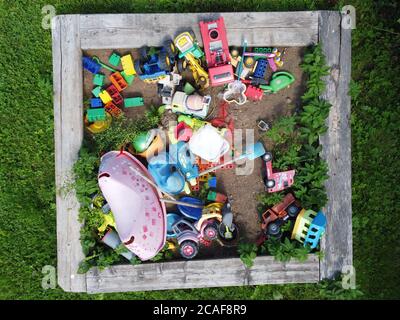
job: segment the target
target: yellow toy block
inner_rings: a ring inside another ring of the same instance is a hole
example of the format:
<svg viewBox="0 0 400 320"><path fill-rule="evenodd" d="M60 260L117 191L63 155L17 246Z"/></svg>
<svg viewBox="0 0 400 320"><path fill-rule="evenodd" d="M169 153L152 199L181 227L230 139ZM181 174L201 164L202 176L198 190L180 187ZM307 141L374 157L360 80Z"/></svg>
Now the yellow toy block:
<svg viewBox="0 0 400 320"><path fill-rule="evenodd" d="M109 93L105 90L103 90L99 95L100 98L104 104L108 104L107 103L112 101L112 98Z"/></svg>
<svg viewBox="0 0 400 320"><path fill-rule="evenodd" d="M121 57L121 63L124 71L126 75L135 75L136 73L134 67L132 58L130 54Z"/></svg>

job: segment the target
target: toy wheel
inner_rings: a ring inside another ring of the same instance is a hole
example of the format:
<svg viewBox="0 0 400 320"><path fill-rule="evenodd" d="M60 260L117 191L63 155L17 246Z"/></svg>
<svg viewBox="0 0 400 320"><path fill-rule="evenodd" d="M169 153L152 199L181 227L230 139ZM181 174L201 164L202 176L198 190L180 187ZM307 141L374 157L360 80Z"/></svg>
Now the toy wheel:
<svg viewBox="0 0 400 320"><path fill-rule="evenodd" d="M144 71L143 73L142 65L140 60L135 60L134 63L134 67L135 71L138 76L143 75Z"/></svg>
<svg viewBox="0 0 400 320"><path fill-rule="evenodd" d="M186 240L187 241L183 241L180 246L180 252L181 256L187 259L191 259L195 257L197 255L198 251L198 246L194 241Z"/></svg>
<svg viewBox="0 0 400 320"><path fill-rule="evenodd" d="M173 57L176 55L176 49L174 44L173 41L169 40L167 40L164 45L165 51L167 52L168 56Z"/></svg>
<svg viewBox="0 0 400 320"><path fill-rule="evenodd" d="M218 235L218 230L215 224L216 223L213 223L206 227L203 232L204 238L211 241L216 239Z"/></svg>
<svg viewBox="0 0 400 320"><path fill-rule="evenodd" d="M179 59L177 62L177 68L179 73L183 73L187 68L187 61L184 59Z"/></svg>
<svg viewBox="0 0 400 320"><path fill-rule="evenodd" d="M159 55L158 63L157 63L159 68L163 70L169 71L170 69L170 61L166 52L161 52Z"/></svg>
<svg viewBox="0 0 400 320"><path fill-rule="evenodd" d="M149 58L148 57L149 52L150 50L148 46L144 46L140 48L139 51L140 56L144 58L145 59Z"/></svg>
<svg viewBox="0 0 400 320"><path fill-rule="evenodd" d="M205 86L207 84L207 80L204 76L200 76L198 79L198 85L201 87Z"/></svg>
<svg viewBox="0 0 400 320"><path fill-rule="evenodd" d="M275 238L279 238L282 234L280 226L281 225L277 222L271 222L268 226L266 231L268 236L275 237Z"/></svg>
<svg viewBox="0 0 400 320"><path fill-rule="evenodd" d="M292 204L287 208L287 212L289 216L289 217L293 218L297 217L298 214L300 210L300 208L293 204Z"/></svg>
<svg viewBox="0 0 400 320"><path fill-rule="evenodd" d="M275 180L270 180L266 178L264 182L265 182L265 186L268 188L273 188L275 185Z"/></svg>
<svg viewBox="0 0 400 320"><path fill-rule="evenodd" d="M244 64L248 69L249 67L249 69L253 67L255 63L255 61L253 57L246 57L246 59L244 60Z"/></svg>
<svg viewBox="0 0 400 320"><path fill-rule="evenodd" d="M239 49L237 47L233 47L230 52L230 53L233 59L234 58L235 58L239 56Z"/></svg>
<svg viewBox="0 0 400 320"><path fill-rule="evenodd" d="M272 160L272 153L268 152L266 152L263 156L263 160L266 162L268 162Z"/></svg>

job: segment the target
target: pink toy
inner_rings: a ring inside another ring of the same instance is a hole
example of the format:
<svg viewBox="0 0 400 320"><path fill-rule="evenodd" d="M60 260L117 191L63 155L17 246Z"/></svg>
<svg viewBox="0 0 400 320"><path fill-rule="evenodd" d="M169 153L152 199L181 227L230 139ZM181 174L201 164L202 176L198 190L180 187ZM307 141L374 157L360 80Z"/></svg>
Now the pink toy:
<svg viewBox="0 0 400 320"><path fill-rule="evenodd" d="M199 24L204 46L204 50L205 52L211 86L219 86L233 81L234 77L232 65L230 63L230 56L223 16L217 20L208 22L201 21Z"/></svg>
<svg viewBox="0 0 400 320"><path fill-rule="evenodd" d="M263 157L264 162L265 160L266 175L264 181L266 189L269 193L277 192L285 189L291 186L294 182L295 170L291 170L280 172L273 172L272 165L272 155L270 152L266 152Z"/></svg>
<svg viewBox="0 0 400 320"><path fill-rule="evenodd" d="M164 204L159 201L161 194L156 190L130 167L141 172L145 176L152 179L146 168L133 156L126 152L111 151L102 156L101 161L98 178L100 188L104 197L110 206L114 216L116 224L116 228L120 238L126 247L144 261L152 258L164 247L166 239L166 209Z"/></svg>
<svg viewBox="0 0 400 320"><path fill-rule="evenodd" d="M174 131L175 138L179 141L183 141L185 142L189 141L193 134L193 131L191 127L189 126L184 122L179 122L175 128Z"/></svg>

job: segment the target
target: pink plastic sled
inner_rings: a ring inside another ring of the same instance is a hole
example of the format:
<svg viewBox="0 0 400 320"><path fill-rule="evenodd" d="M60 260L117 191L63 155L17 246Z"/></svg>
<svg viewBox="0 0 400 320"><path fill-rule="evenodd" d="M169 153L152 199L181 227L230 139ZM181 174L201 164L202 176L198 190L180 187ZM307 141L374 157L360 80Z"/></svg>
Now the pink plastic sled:
<svg viewBox="0 0 400 320"><path fill-rule="evenodd" d="M152 179L146 168L133 156L126 152L111 151L102 156L101 161L98 178L100 188L113 213L115 219L117 231L121 240L127 248L139 257L143 261L153 258L165 245L166 237L166 212L165 205L159 201L161 194L133 170L130 167L134 168L150 179Z"/></svg>

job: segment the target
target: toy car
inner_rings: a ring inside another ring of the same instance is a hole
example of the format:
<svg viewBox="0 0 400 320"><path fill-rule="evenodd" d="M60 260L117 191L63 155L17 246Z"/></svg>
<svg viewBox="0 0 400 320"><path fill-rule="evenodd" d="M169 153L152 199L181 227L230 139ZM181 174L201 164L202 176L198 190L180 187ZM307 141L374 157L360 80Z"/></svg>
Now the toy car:
<svg viewBox="0 0 400 320"><path fill-rule="evenodd" d="M176 48L180 51L179 56L181 58L185 56L189 53L193 55L194 57L198 59L202 57L203 57L204 53L200 48L195 40L194 36L189 32L184 32L175 37L174 42Z"/></svg>
<svg viewBox="0 0 400 320"><path fill-rule="evenodd" d="M266 152L263 157L264 162L265 160L266 175L264 181L266 188L269 193L276 192L283 190L291 186L294 182L295 170L291 170L280 172L273 172L272 165L272 155L270 152Z"/></svg>
<svg viewBox="0 0 400 320"><path fill-rule="evenodd" d="M166 108L172 109L171 110L176 113L181 113L198 117L203 119L207 116L209 107L211 102L211 96L207 95L206 96L202 96L195 94L190 96L181 91L176 91L173 97L171 106Z"/></svg>
<svg viewBox="0 0 400 320"><path fill-rule="evenodd" d="M180 253L183 258L190 259L194 258L198 254L200 241L199 238L199 233L195 227L188 221L182 218L173 224L172 227L173 232L176 236L176 238L180 248L179 249Z"/></svg>
<svg viewBox="0 0 400 320"><path fill-rule="evenodd" d="M266 211L262 215L262 222L261 227L267 237L270 236L278 238L282 235L281 228L284 222L290 218L295 219L300 211L301 207L298 201L294 197L290 192L284 197L283 201L274 206Z"/></svg>
<svg viewBox="0 0 400 320"><path fill-rule="evenodd" d="M205 52L211 86L217 86L234 81L233 67L230 63L230 56L223 16L214 21L207 22L201 21L199 24L204 46L204 50Z"/></svg>

